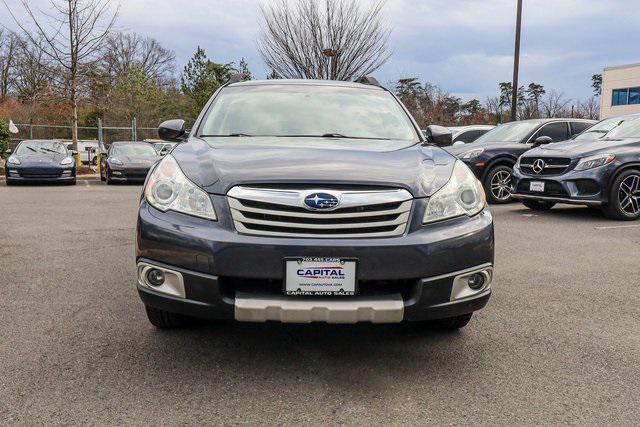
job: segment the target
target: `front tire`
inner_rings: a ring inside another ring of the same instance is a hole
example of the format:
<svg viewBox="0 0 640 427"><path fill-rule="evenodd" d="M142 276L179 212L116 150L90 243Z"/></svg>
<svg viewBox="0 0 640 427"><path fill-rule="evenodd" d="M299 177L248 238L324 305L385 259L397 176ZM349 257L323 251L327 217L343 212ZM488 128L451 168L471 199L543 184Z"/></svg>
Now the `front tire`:
<svg viewBox="0 0 640 427"><path fill-rule="evenodd" d="M145 305L146 314L150 323L154 326L161 329L169 329L183 327L189 324L189 318L179 314L170 312Z"/></svg>
<svg viewBox="0 0 640 427"><path fill-rule="evenodd" d="M603 211L606 217L616 220L635 220L640 218L640 170L632 169L623 172L615 179L610 189L608 203L603 207Z"/></svg>
<svg viewBox="0 0 640 427"><path fill-rule="evenodd" d="M539 211L544 211L549 210L557 203L551 202L545 202L533 200L524 200L522 201L523 205L532 210Z"/></svg>
<svg viewBox="0 0 640 427"><path fill-rule="evenodd" d="M105 169L105 176L106 174L105 180L107 185L113 185L114 183L114 182L111 178L109 172L109 168Z"/></svg>
<svg viewBox="0 0 640 427"><path fill-rule="evenodd" d="M488 202L492 204L504 204L512 201L511 192L511 181L512 167L505 165L500 165L490 169L486 176L484 186Z"/></svg>

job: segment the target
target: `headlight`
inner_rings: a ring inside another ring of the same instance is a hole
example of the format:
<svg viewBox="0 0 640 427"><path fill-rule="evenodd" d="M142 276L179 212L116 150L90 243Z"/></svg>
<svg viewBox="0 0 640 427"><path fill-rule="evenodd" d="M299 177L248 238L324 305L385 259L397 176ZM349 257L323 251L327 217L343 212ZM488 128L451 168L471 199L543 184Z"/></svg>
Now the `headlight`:
<svg viewBox="0 0 640 427"><path fill-rule="evenodd" d="M19 165L21 164L20 160L16 157L14 156L10 156L7 161L10 164Z"/></svg>
<svg viewBox="0 0 640 427"><path fill-rule="evenodd" d="M60 164L63 165L67 165L72 164L73 160L73 158L72 157L68 157L64 159L63 159Z"/></svg>
<svg viewBox="0 0 640 427"><path fill-rule="evenodd" d="M478 156L484 152L484 149L480 148L478 148L462 153L460 156L461 159L470 159L478 157Z"/></svg>
<svg viewBox="0 0 640 427"><path fill-rule="evenodd" d="M166 211L170 210L212 220L218 220L210 198L208 194L189 180L181 170L175 159L171 155L167 155L159 163L149 177L144 192L147 202L156 208L162 211Z"/></svg>
<svg viewBox="0 0 640 427"><path fill-rule="evenodd" d="M112 158L108 160L110 161L109 162L115 165L123 165L123 162L117 158Z"/></svg>
<svg viewBox="0 0 640 427"><path fill-rule="evenodd" d="M583 158L579 161L574 170L578 171L590 169L610 164L615 158L615 154L602 154L599 155Z"/></svg>
<svg viewBox="0 0 640 427"><path fill-rule="evenodd" d="M439 190L433 195L429 199L422 223L428 223L454 217L465 215L471 216L476 214L484 208L486 201L485 194L481 184L466 165L460 161L456 161L452 174L448 182Z"/></svg>
<svg viewBox="0 0 640 427"><path fill-rule="evenodd" d="M515 165L516 170L517 169L520 169L521 164L521 160L522 156L519 156Z"/></svg>

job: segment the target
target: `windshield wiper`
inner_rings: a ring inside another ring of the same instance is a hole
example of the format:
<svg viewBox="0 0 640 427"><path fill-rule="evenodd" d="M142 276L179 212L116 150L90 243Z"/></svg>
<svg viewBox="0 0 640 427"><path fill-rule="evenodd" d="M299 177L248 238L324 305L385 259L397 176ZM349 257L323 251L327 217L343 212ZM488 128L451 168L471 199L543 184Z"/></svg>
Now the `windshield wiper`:
<svg viewBox="0 0 640 427"><path fill-rule="evenodd" d="M200 137L252 137L253 135L242 133L232 133L230 134L224 134L200 135Z"/></svg>
<svg viewBox="0 0 640 427"><path fill-rule="evenodd" d="M43 147L41 147L40 150L41 150L54 153L59 154L61 154L54 150L53 150Z"/></svg>
<svg viewBox="0 0 640 427"><path fill-rule="evenodd" d="M321 137L326 138L330 138L351 139L363 139L382 140L390 140L390 138L376 137L364 137L352 136L348 136L338 133L326 133L321 135Z"/></svg>

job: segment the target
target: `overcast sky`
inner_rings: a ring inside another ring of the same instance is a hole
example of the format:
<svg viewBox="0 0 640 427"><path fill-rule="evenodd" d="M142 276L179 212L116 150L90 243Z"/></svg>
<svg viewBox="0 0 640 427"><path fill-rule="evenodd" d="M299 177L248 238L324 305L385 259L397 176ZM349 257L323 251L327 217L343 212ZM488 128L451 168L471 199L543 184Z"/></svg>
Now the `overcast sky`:
<svg viewBox="0 0 640 427"><path fill-rule="evenodd" d="M401 77L415 76L441 86L445 90L465 99L476 97L482 100L497 93L497 82L511 80L516 0L387 0L385 16L393 32L390 41L391 59L374 74L387 85ZM534 81L563 92L569 98L583 98L591 95L590 77L606 66L640 62L638 19L640 15L640 0L524 0L521 69L521 85ZM264 78L267 72L256 50L255 41L259 28L259 0L121 0L119 29L134 31L154 37L175 51L179 71L199 44L205 49L209 57L217 62L238 61L241 56L246 58L256 78ZM0 13L0 23L12 26L5 13ZM47 5L48 0L29 0L33 4ZM5 0L17 10L18 0ZM366 4L372 0L360 0Z"/></svg>

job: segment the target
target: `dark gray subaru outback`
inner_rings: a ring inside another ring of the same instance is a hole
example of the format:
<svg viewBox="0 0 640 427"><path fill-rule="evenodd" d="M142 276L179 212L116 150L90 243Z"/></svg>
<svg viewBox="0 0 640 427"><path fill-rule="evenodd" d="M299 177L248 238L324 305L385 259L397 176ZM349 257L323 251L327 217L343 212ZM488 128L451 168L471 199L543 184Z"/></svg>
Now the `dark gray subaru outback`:
<svg viewBox="0 0 640 427"><path fill-rule="evenodd" d="M442 328L456 329L468 324L473 312L484 307L490 297L494 255L493 217L487 209L482 186L465 164L432 144L452 136L436 126L429 128L427 140L402 104L370 77L359 83L305 80L240 81L225 85L212 96L186 138L182 119L164 122L158 131L165 140L184 140L150 170L139 207L136 254L138 290L151 323L160 328L179 326L192 317L258 322L327 322L332 323L426 321Z"/></svg>

